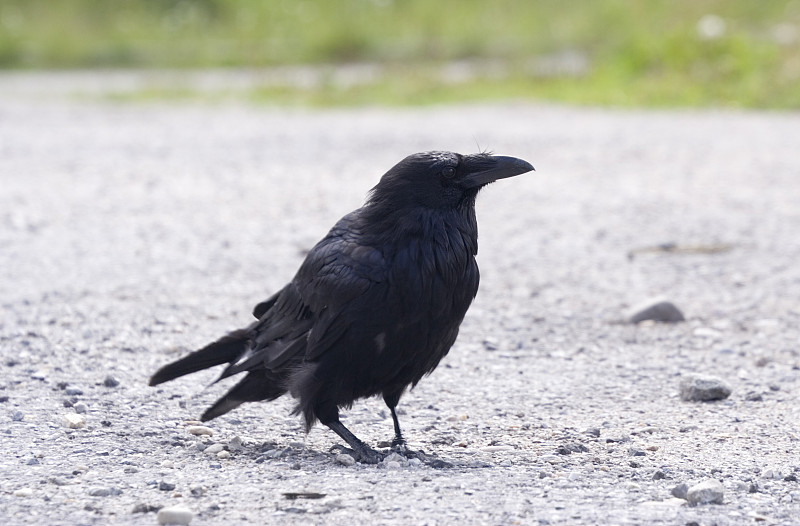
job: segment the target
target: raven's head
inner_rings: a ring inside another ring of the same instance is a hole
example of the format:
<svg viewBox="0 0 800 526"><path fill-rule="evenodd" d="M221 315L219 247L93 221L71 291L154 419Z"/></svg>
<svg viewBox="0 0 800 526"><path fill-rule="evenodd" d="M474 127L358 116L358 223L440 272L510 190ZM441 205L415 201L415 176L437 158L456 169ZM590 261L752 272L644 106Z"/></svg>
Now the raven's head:
<svg viewBox="0 0 800 526"><path fill-rule="evenodd" d="M450 152L433 151L413 154L405 158L386 173L372 191L370 202L380 202L395 209L410 206L422 206L432 208L454 208L466 203L472 203L479 190L484 186L499 179L515 176L535 169L528 162L513 157L495 156L484 153L466 155Z"/></svg>

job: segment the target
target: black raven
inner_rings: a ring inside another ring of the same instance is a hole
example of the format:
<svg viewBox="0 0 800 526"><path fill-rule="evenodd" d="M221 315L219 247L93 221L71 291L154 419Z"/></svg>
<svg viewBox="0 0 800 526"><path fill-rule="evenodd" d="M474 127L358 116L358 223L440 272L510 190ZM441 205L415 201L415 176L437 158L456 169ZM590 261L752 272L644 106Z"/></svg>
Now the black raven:
<svg viewBox="0 0 800 526"><path fill-rule="evenodd" d="M534 168L521 159L485 154L462 155L450 152L427 152L410 155L389 170L370 193L364 206L343 217L309 253L291 282L253 310L256 321L157 371L150 380L150 386L227 362L219 379L246 372L246 376L202 415L203 422L218 417L245 402L277 399L288 392L298 401L294 414L303 413L307 432L318 419L345 440L361 462L376 463L381 457L349 431L339 420L339 410L362 398L381 394L391 413L395 435L392 446L405 445L395 409L406 388L417 384L422 377L432 372L454 343L461 323L478 290L476 197L480 189L493 181L529 172Z"/></svg>

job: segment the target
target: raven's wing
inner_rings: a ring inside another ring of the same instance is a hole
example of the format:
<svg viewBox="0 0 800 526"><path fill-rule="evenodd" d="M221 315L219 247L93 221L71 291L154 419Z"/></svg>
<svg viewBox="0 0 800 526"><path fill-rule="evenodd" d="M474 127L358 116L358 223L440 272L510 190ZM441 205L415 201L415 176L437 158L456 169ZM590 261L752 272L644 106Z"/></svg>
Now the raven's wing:
<svg viewBox="0 0 800 526"><path fill-rule="evenodd" d="M384 256L378 249L361 244L357 226L358 210L342 218L327 235L309 253L292 281L272 297L256 306L253 313L260 318L249 327L250 344L246 352L224 370L219 379L261 367L276 372L288 364L317 358L335 343L352 325L358 317L349 312L352 302L386 279L388 271Z"/></svg>
<svg viewBox="0 0 800 526"><path fill-rule="evenodd" d="M380 309L382 305L372 305L372 312L364 312L362 303L380 297L389 273L389 265L382 251L363 242L363 237L358 228L359 210L344 217L325 239L318 244L299 270L294 281L305 303L314 315L314 324L307 338L306 360L314 360L335 344L356 323L363 323L375 315L375 309Z"/></svg>

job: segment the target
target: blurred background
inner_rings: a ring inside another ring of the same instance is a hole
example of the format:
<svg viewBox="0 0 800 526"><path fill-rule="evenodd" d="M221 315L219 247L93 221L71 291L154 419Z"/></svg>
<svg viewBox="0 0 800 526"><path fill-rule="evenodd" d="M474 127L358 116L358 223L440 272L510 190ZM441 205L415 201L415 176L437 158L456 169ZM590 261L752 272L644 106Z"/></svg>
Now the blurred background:
<svg viewBox="0 0 800 526"><path fill-rule="evenodd" d="M800 0L437 0L0 0L0 69L5 70L106 70L139 72L136 82L109 87L103 95L124 98L202 97L213 98L239 97L282 104L338 105L377 104L419 104L481 100L530 99L597 105L632 106L711 106L788 109L800 107Z"/></svg>

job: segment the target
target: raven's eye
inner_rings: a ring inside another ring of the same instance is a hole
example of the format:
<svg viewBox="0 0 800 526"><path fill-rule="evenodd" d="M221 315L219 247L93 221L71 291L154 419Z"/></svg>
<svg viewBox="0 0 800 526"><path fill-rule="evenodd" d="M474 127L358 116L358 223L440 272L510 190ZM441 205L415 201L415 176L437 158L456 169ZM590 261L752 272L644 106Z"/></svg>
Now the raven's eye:
<svg viewBox="0 0 800 526"><path fill-rule="evenodd" d="M447 167L442 170L442 175L447 178L452 178L455 174L455 169L452 167Z"/></svg>

